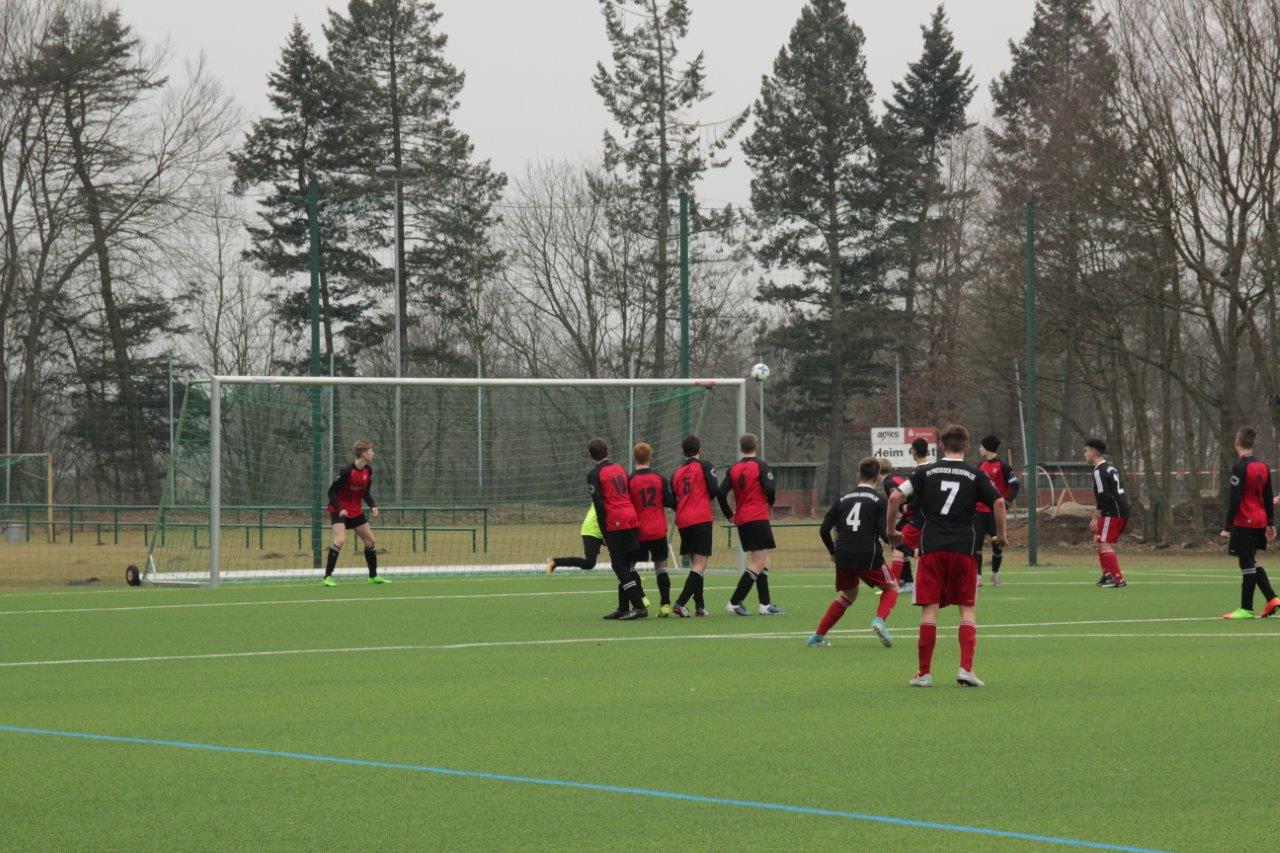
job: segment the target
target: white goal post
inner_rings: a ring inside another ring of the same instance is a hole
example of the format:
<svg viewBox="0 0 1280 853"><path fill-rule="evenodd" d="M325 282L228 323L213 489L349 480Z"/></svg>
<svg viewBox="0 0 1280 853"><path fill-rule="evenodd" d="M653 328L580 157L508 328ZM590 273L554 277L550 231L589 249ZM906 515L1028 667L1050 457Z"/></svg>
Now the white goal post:
<svg viewBox="0 0 1280 853"><path fill-rule="evenodd" d="M395 389L397 399L400 389L423 388L485 389L490 388L541 388L574 389L592 388L639 389L727 388L736 390L736 420L738 433L747 432L747 380L742 378L666 378L602 379L434 378L246 376L216 375L209 379L209 524L208 528L209 566L208 582L216 587L220 582L222 503L222 394L225 386L285 386L323 388L387 386ZM739 568L745 567L745 556L738 548Z"/></svg>

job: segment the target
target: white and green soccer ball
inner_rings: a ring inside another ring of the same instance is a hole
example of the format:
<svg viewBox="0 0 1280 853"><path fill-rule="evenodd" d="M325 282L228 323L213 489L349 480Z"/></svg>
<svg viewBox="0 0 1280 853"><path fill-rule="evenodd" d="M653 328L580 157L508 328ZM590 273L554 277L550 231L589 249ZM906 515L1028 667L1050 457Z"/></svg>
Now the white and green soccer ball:
<svg viewBox="0 0 1280 853"><path fill-rule="evenodd" d="M750 374L753 379L757 381L762 382L767 379L770 374L770 368L765 363L756 363L751 369Z"/></svg>

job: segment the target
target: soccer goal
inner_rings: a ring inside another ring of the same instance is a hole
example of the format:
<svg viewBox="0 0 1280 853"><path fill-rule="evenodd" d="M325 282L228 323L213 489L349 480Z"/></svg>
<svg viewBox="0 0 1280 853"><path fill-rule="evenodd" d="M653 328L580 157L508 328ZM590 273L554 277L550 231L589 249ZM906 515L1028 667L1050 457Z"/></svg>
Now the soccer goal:
<svg viewBox="0 0 1280 853"><path fill-rule="evenodd" d="M319 578L331 537L327 489L342 468L352 462L352 443L365 438L374 444L372 492L380 512L371 522L382 576L543 572L547 557L581 554L580 528L588 506L586 440L597 435L608 440L614 460L631 467L631 447L642 440L654 447L653 467L667 475L682 461L681 440L690 431L701 436L704 458L721 465L737 458L736 437L746 429L747 388L745 379L629 379L371 378L217 376L190 386L181 407L163 500L149 540L143 579L153 583L217 584L221 581ZM356 577L366 574L360 541L350 532L336 575ZM725 530L713 565L737 566L740 554ZM605 554L600 569L609 572Z"/></svg>

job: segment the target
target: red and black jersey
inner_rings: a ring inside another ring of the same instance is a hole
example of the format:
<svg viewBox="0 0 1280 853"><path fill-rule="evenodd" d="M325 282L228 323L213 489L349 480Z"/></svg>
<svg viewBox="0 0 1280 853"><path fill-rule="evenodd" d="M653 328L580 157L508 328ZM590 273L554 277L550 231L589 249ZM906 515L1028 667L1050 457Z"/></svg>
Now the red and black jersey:
<svg viewBox="0 0 1280 853"><path fill-rule="evenodd" d="M1097 510L1102 517L1113 517L1128 518L1131 513L1127 497L1121 484L1118 471L1113 464L1104 459L1095 466L1093 473L1093 481Z"/></svg>
<svg viewBox="0 0 1280 853"><path fill-rule="evenodd" d="M597 513L598 520L602 530L606 534L619 531L637 529L639 521L631 499L627 474L622 466L606 459L590 471L587 476L588 489Z"/></svg>
<svg viewBox="0 0 1280 853"><path fill-rule="evenodd" d="M372 476L372 467L366 464L362 467L351 465L344 467L329 488L327 511L335 513L345 510L348 516L353 518L363 513L362 500L370 507L377 506L370 491Z"/></svg>
<svg viewBox="0 0 1280 853"><path fill-rule="evenodd" d="M675 523L678 528L685 528L698 524L713 522L712 500L718 497L719 491L714 469L710 463L698 458L691 458L675 470L671 478L671 485L675 501Z"/></svg>
<svg viewBox="0 0 1280 853"><path fill-rule="evenodd" d="M664 476L648 467L633 471L629 479L629 487L630 497L639 521L639 538L643 543L667 538L666 507L675 507L675 499Z"/></svg>
<svg viewBox="0 0 1280 853"><path fill-rule="evenodd" d="M920 510L924 517L920 554L947 551L974 556L981 547L981 541L975 533L974 518L979 500L992 504L1001 497L987 476L964 460L945 459L918 467L898 489L907 497L918 496Z"/></svg>
<svg viewBox="0 0 1280 853"><path fill-rule="evenodd" d="M1229 503L1224 530L1232 527L1253 528L1264 528L1274 525L1273 493L1269 467L1251 454L1240 458L1231 471Z"/></svg>
<svg viewBox="0 0 1280 853"><path fill-rule="evenodd" d="M898 523L896 527L900 530L902 526L908 524L918 528L922 523L922 518L917 508L918 499L916 495L903 503ZM895 474L890 474L884 478L884 488L886 496L890 496L908 478Z"/></svg>
<svg viewBox="0 0 1280 853"><path fill-rule="evenodd" d="M764 462L756 457L745 457L730 467L720 485L718 499L725 518L731 518L735 526L751 522L769 520L771 507L775 499L774 477ZM730 508L727 498L731 491L734 497L735 509Z"/></svg>
<svg viewBox="0 0 1280 853"><path fill-rule="evenodd" d="M1007 502L1012 501L1017 495L1020 489L1020 483L1014 472L1006 462L997 456L982 462L979 466L979 470L986 474L996 489ZM983 502L979 502L976 508L978 512L987 513L993 512L991 506Z"/></svg>

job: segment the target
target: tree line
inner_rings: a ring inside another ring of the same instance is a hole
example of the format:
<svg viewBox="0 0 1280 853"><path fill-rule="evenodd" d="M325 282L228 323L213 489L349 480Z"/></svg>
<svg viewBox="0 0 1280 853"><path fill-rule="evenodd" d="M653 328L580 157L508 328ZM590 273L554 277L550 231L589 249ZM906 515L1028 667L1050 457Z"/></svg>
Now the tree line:
<svg viewBox="0 0 1280 853"><path fill-rule="evenodd" d="M428 0L349 0L314 35L295 22L266 81L270 109L248 122L200 61L180 64L95 0L3 0L0 7L0 349L13 402L15 451L58 450L62 497L89 500L154 500L166 461L165 378L169 357L184 375L306 370L309 340L307 183L320 184L322 359L339 374L392 373L397 349L406 375L669 376L679 372L680 195L688 197L692 373L740 375L757 356L769 361L770 456L821 463L821 491L835 492L871 428L894 422L897 373L906 425L931 425L954 419L1001 433L1021 461L1019 410L1025 385L1025 208L1036 205L1041 459L1074 460L1084 436L1104 434L1130 475L1147 536L1159 541L1211 520L1236 425L1253 421L1273 443L1280 426L1276 283L1280 262L1280 0L1038 0L1030 29L1011 43L1011 64L991 82L974 80L941 5L922 23L919 50L887 92L876 93L866 74L866 36L842 0L809 0L780 46L756 98L728 119L704 115L715 72L691 43L688 0L599 0L600 21L611 47L590 80L609 117L595 159L537 160L506 176L480 157L454 116L466 75L446 59L448 19ZM714 205L699 199L700 179L740 155L752 175L745 205ZM988 85L994 110L980 123L971 107L979 85ZM396 307L406 319L394 341Z"/></svg>

